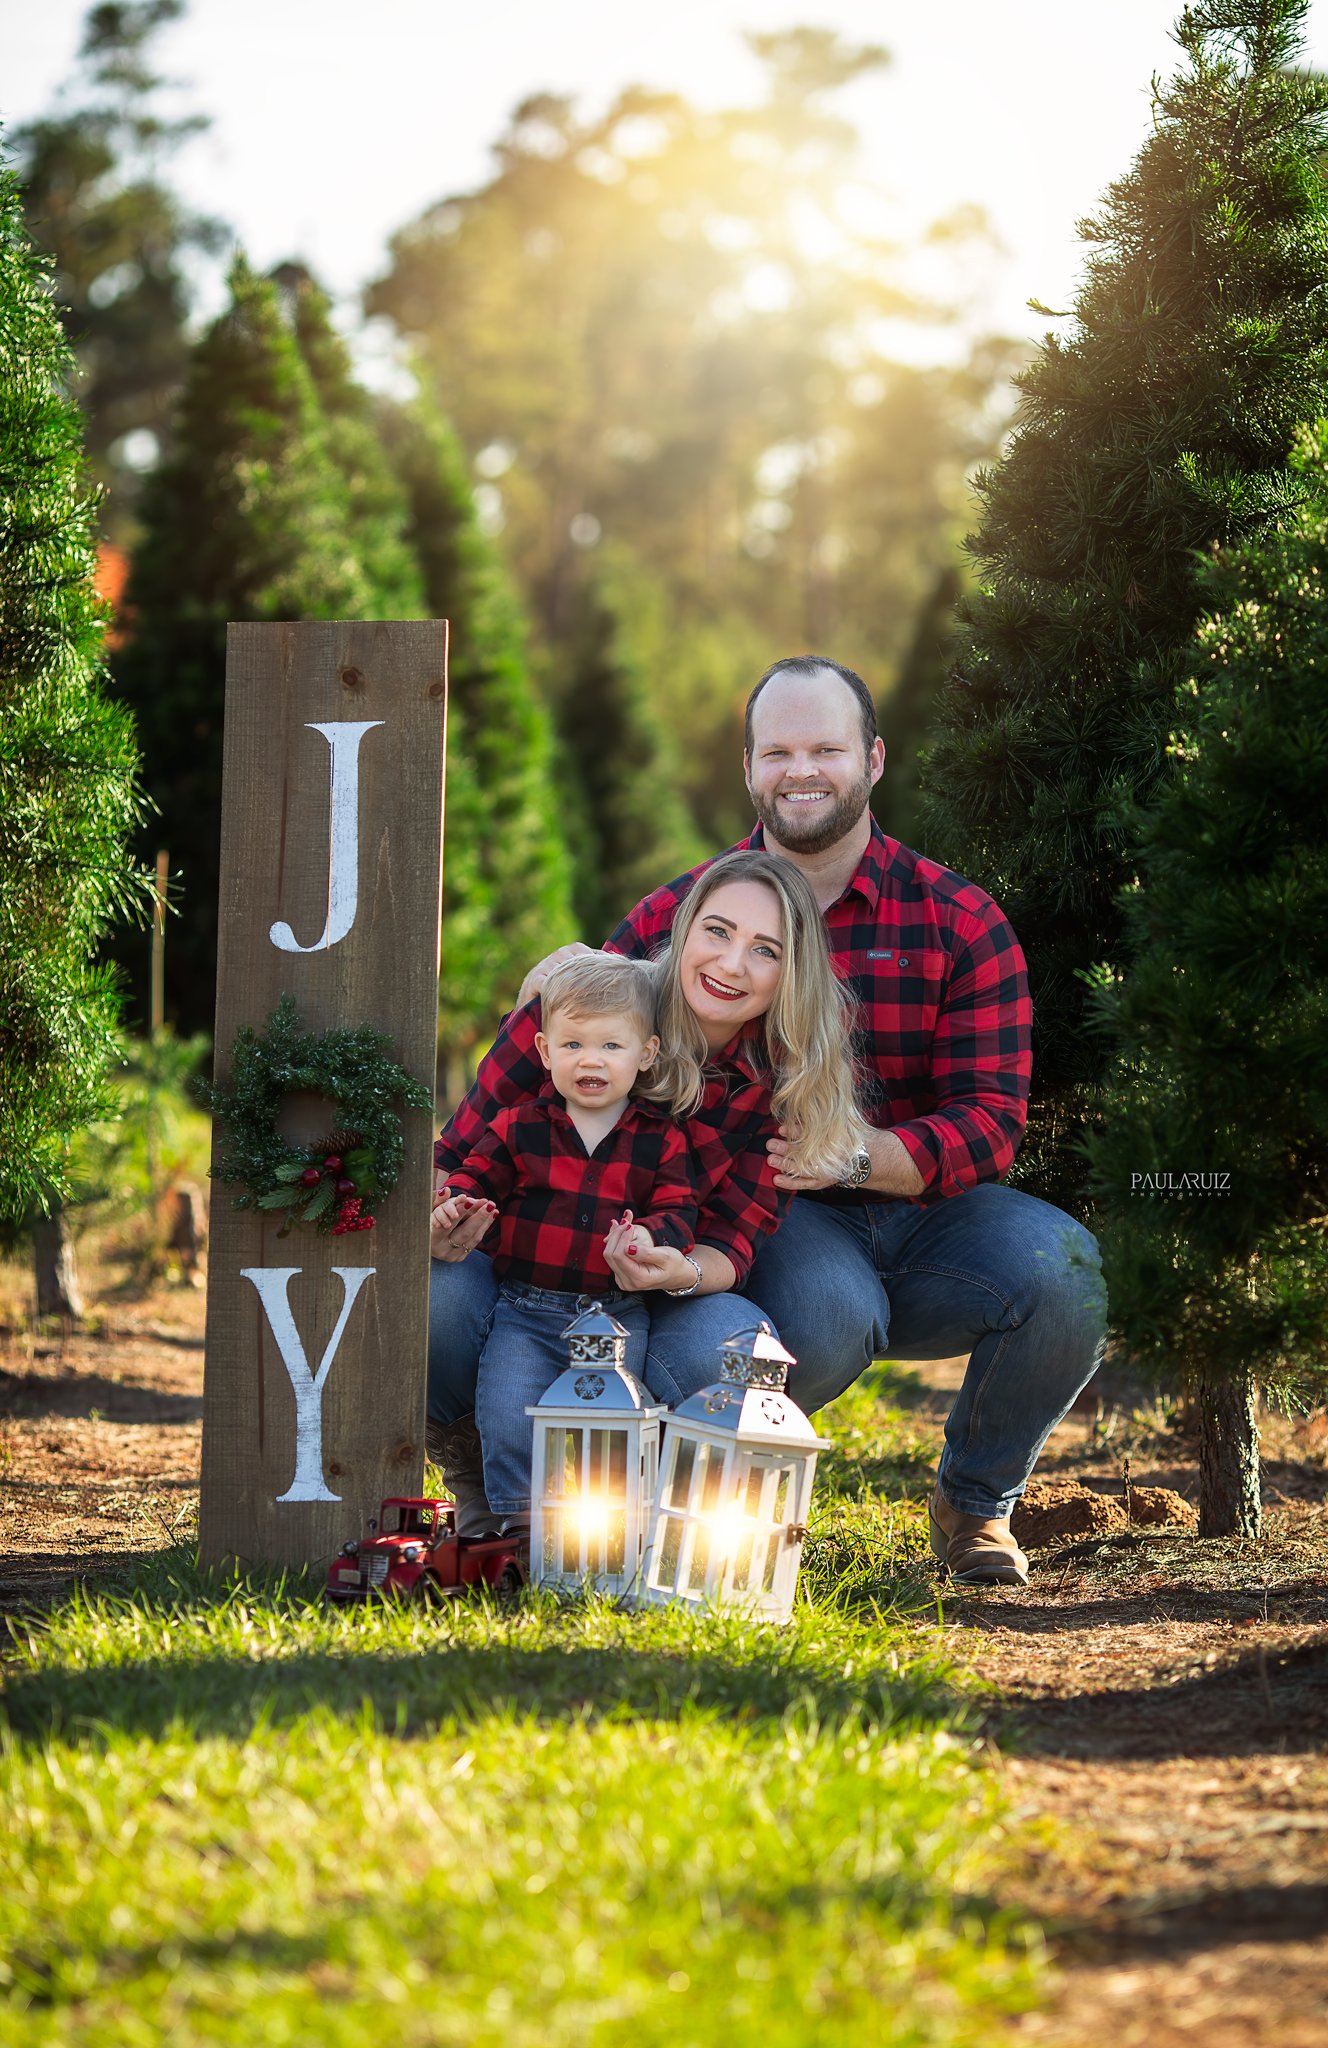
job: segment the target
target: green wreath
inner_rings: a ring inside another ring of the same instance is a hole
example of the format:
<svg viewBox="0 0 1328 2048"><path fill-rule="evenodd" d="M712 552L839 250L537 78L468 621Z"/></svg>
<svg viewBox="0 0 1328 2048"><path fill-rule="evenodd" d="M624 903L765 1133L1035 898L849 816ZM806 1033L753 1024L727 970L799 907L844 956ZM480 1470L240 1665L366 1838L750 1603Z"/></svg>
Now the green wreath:
<svg viewBox="0 0 1328 2048"><path fill-rule="evenodd" d="M230 1086L199 1083L198 1096L212 1111L221 1132L213 1178L243 1186L234 1207L287 1212L278 1235L284 1237L297 1222L335 1236L374 1227L373 1206L397 1184L404 1154L401 1118L393 1105L432 1110L432 1095L389 1056L389 1039L367 1028L341 1029L318 1035L302 1030L293 998L282 995L262 1035L245 1026L233 1044ZM304 1090L334 1099L339 1119L326 1138L302 1147L290 1145L278 1132L275 1119L285 1096Z"/></svg>

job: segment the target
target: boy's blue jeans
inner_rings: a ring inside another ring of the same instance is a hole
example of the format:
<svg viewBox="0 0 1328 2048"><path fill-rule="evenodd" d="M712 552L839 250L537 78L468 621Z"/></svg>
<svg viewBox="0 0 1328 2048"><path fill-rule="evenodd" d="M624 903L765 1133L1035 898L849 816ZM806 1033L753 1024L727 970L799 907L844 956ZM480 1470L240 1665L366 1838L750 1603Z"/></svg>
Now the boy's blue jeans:
<svg viewBox="0 0 1328 2048"><path fill-rule="evenodd" d="M570 1364L562 1332L596 1298L629 1333L623 1363L636 1378L642 1378L650 1324L644 1296L602 1291L595 1294L546 1289L515 1282L498 1283L497 1296L479 1359L474 1411L482 1445L485 1492L491 1509L500 1516L527 1512L531 1505L533 1418L525 1414L525 1405L536 1403Z"/></svg>
<svg viewBox="0 0 1328 2048"><path fill-rule="evenodd" d="M789 1392L809 1414L840 1394L875 1358L914 1359L969 1355L969 1368L947 1424L939 1475L945 1497L961 1512L1004 1517L1022 1491L1042 1444L1096 1369L1105 1338L1105 1296L1096 1241L1073 1218L1021 1191L992 1182L923 1208L904 1201L831 1205L795 1198L788 1216L761 1252L743 1288L749 1302L724 1294L677 1301L649 1293L651 1326L643 1376L653 1396L672 1407L718 1376L718 1346L760 1308L798 1362L789 1375ZM459 1263L432 1262L429 1413L443 1423L455 1421L475 1407L476 1365L495 1311L497 1289L489 1259L478 1251Z"/></svg>

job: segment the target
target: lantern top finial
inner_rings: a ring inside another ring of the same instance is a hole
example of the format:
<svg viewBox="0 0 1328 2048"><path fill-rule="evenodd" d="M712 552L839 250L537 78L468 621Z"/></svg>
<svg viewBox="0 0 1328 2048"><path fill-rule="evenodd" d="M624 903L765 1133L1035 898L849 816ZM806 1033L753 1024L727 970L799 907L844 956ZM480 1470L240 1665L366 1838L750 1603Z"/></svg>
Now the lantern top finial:
<svg viewBox="0 0 1328 2048"><path fill-rule="evenodd" d="M584 1306L562 1333L563 1340L625 1340L629 1332L602 1305L598 1299L583 1296Z"/></svg>
<svg viewBox="0 0 1328 2048"><path fill-rule="evenodd" d="M721 1347L721 1381L743 1386L782 1390L786 1384L788 1369L796 1361L775 1336L768 1321L763 1321L743 1329L726 1339Z"/></svg>

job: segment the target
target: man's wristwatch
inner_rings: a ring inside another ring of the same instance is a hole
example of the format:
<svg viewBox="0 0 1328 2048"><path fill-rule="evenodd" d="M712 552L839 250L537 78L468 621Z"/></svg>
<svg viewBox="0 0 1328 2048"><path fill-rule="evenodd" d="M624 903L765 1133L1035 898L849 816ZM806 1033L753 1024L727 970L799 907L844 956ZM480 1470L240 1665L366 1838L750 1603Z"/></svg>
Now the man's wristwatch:
<svg viewBox="0 0 1328 2048"><path fill-rule="evenodd" d="M674 1290L664 1290L672 1298L687 1298L695 1294L701 1286L703 1277L702 1270L697 1260L689 1254L681 1254L693 1270L695 1277L691 1285L682 1289Z"/></svg>
<svg viewBox="0 0 1328 2048"><path fill-rule="evenodd" d="M859 1149L853 1155L846 1173L837 1185L843 1189L855 1189L864 1186L870 1178L872 1167L870 1156L865 1149Z"/></svg>

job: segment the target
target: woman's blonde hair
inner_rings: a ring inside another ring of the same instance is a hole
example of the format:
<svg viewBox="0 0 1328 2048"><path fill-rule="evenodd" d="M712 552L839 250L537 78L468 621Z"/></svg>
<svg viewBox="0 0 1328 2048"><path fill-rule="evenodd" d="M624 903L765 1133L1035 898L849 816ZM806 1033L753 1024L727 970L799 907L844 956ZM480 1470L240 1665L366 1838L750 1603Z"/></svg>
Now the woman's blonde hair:
<svg viewBox="0 0 1328 2048"><path fill-rule="evenodd" d="M865 1138L866 1127L855 1102L851 1050L852 998L835 977L820 911L809 882L792 863L755 848L724 855L703 870L676 913L668 948L658 956L660 1059L648 1077L653 1099L667 1101L673 1115L690 1115L702 1098L702 1070L710 1053L700 1024L684 998L679 966L689 933L713 891L729 882L757 882L773 891L781 907L783 951L780 979L754 1048L771 1081L773 1114L794 1133L787 1170L816 1179L840 1179Z"/></svg>

